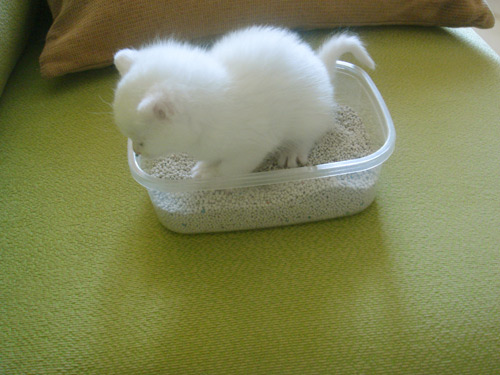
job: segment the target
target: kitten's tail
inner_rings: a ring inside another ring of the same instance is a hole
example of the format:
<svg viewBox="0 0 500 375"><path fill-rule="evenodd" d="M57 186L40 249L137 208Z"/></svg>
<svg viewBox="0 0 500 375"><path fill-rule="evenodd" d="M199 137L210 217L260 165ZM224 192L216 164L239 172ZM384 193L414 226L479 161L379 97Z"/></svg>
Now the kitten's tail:
<svg viewBox="0 0 500 375"><path fill-rule="evenodd" d="M338 34L340 35L335 35L325 42L320 48L317 53L327 68L331 79L334 77L336 61L345 53L352 53L356 59L360 61L364 65L371 69L375 69L375 63L369 55L360 39L356 36L347 34Z"/></svg>

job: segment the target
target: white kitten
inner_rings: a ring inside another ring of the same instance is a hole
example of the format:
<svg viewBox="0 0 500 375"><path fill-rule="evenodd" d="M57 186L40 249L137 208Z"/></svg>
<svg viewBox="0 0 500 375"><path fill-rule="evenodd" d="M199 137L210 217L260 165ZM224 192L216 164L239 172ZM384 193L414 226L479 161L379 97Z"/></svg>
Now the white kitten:
<svg viewBox="0 0 500 375"><path fill-rule="evenodd" d="M124 135L132 139L135 152L148 157L154 157L183 152L200 161L193 170L193 176L202 178L220 175L225 176L250 172L260 164L266 155L279 147L282 151L279 161L281 166L293 167L306 163L309 150L317 139L330 129L334 121L335 106L331 81L335 71L335 62L343 54L349 52L370 68L374 68L374 63L357 37L345 35L334 36L323 45L317 54L295 34L283 29L267 27L251 27L226 35L208 50L171 40L157 42L138 50L126 49L117 52L114 60L121 77L116 90L113 106L116 123Z"/></svg>

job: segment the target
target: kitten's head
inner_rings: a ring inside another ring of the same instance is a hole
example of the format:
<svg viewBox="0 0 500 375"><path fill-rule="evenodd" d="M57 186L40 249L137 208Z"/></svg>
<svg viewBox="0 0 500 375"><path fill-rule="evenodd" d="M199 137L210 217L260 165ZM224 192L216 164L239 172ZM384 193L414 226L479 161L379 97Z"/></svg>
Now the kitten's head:
<svg viewBox="0 0 500 375"><path fill-rule="evenodd" d="M135 152L148 157L156 157L178 152L190 152L197 144L207 117L206 110L210 107L210 103L224 78L215 66L208 66L213 64L203 51L189 46L169 43L145 48L141 50L124 49L116 53L114 62L121 76L115 92L113 107L115 122L122 133L132 140Z"/></svg>

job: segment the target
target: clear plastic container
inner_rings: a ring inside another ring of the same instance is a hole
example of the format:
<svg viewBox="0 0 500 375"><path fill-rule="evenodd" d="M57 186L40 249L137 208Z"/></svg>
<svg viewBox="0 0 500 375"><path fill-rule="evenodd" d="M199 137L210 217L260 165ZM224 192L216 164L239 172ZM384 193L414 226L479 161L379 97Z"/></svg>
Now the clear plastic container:
<svg viewBox="0 0 500 375"><path fill-rule="evenodd" d="M376 151L365 157L307 167L251 173L238 176L208 180L180 180L174 181L149 175L141 167L141 157L134 154L130 140L128 146L128 158L133 178L147 189L160 222L170 230L182 233L193 233L231 231L280 226L335 218L355 214L365 209L373 202L382 165L392 153L395 145L395 131L390 114L378 90L371 79L362 69L350 63L338 62L335 82L337 103L351 107L363 121L372 146Z"/></svg>

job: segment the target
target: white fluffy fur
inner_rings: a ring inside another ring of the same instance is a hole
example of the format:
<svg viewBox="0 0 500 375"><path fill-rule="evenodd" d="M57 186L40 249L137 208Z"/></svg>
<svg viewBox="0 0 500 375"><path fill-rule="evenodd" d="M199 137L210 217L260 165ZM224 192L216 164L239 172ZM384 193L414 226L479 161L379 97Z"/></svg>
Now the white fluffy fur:
<svg viewBox="0 0 500 375"><path fill-rule="evenodd" d="M344 53L351 52L363 63L371 68L375 65L357 37L344 35L334 36L322 46L317 54L295 34L283 29L268 27L251 27L226 35L208 50L172 40L160 41L139 50L126 49L115 53L115 64L121 75L116 91L113 106L116 123L124 135L132 139L135 151L147 157L153 157L183 152L200 161L193 170L193 175L200 178L248 173L257 167L268 153L280 147L283 152L279 162L283 166L294 167L307 161L307 155L314 142L333 125L335 106L331 81L335 68L335 61Z"/></svg>

